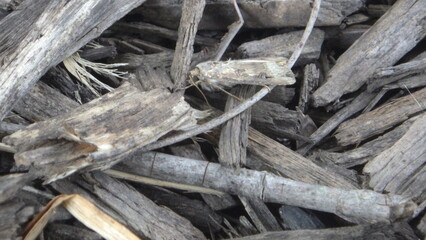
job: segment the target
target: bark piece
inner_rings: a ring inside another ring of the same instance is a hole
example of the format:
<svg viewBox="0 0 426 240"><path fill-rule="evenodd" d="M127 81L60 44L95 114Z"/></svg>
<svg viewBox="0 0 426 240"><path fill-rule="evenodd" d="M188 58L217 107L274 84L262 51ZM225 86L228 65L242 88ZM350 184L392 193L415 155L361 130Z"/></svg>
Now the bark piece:
<svg viewBox="0 0 426 240"><path fill-rule="evenodd" d="M237 55L241 58L249 58L272 57L280 57L289 58L294 50L295 47L299 42L303 34L303 31L294 31L296 32L291 32L273 36L259 40L245 43L240 46L237 50ZM311 34L296 64L297 65L303 65L314 61L319 58L320 53L322 44L324 39L324 32L318 29L314 29Z"/></svg>
<svg viewBox="0 0 426 240"><path fill-rule="evenodd" d="M72 80L70 76L67 71L63 68L59 66L55 66L47 72L47 73L41 80L46 83L50 86L59 90L63 94L69 98L77 102L81 103L86 103L98 97L90 90L86 86L82 85L76 81ZM67 102L69 101L64 101Z"/></svg>
<svg viewBox="0 0 426 240"><path fill-rule="evenodd" d="M351 150L347 150L343 152L331 152L323 150L317 150L312 153L312 158L318 158L324 161L330 161L338 165L343 167L348 168L363 164L371 160L379 154L392 146L406 133L408 129L414 121L415 118L411 118L399 126L394 129L375 139L355 148Z"/></svg>
<svg viewBox="0 0 426 240"><path fill-rule="evenodd" d="M395 66L378 69L374 74L368 83L368 90L373 91L387 84L406 78L411 75L415 75L420 74L426 72L426 58L419 60L415 60Z"/></svg>
<svg viewBox="0 0 426 240"><path fill-rule="evenodd" d="M67 112L79 106L79 104L65 96L58 91L50 87L46 84L42 82L38 82L14 107L13 110L21 116L28 120L32 122L36 122L46 120L52 117L58 116Z"/></svg>
<svg viewBox="0 0 426 240"><path fill-rule="evenodd" d="M248 110L244 112L232 119L227 122L223 127L221 131L219 143L219 162L225 166L236 168L246 165L246 150L248 143L248 128L250 124L250 120L251 112L249 108ZM231 94L232 94L243 99L250 97L254 94L255 87L251 86L239 86L231 90ZM226 104L225 111L227 111L231 109L240 103L233 96L229 96Z"/></svg>
<svg viewBox="0 0 426 240"><path fill-rule="evenodd" d="M187 219L197 228L201 230L205 233L211 232L216 233L221 230L221 226L223 223L223 218L212 210L211 208L201 201L196 199L191 199L183 195L172 192L165 189L157 188L147 188L145 185L140 187L136 187L136 189L159 205L167 207L181 216Z"/></svg>
<svg viewBox="0 0 426 240"><path fill-rule="evenodd" d="M103 47L96 48L86 49L79 53L81 58L83 58L90 61L96 61L101 59L114 57L118 54L117 53L116 47L112 46L101 46Z"/></svg>
<svg viewBox="0 0 426 240"><path fill-rule="evenodd" d="M235 240L288 240L292 239L305 240L312 240L310 239L323 240L335 239L344 240L352 240L356 239L371 240L383 239L396 240L414 240L418 239L410 227L407 223L398 223L390 225L381 224L369 225L362 225L349 227L335 228L316 230L301 230L278 232L265 233L241 238L232 238Z"/></svg>
<svg viewBox="0 0 426 240"><path fill-rule="evenodd" d="M294 180L314 184L318 184L345 189L354 189L359 188L358 184L351 179L334 172L322 168L308 159L294 152L283 145L273 140L253 129L251 129L249 133L249 145L248 149L251 157L267 164L271 166L281 174L284 176Z"/></svg>
<svg viewBox="0 0 426 240"><path fill-rule="evenodd" d="M290 110L278 104L262 101L260 101L253 105L252 110L251 127L274 139L279 139L286 138L306 142L310 142L308 137L316 128L316 127L311 119L307 116L297 111ZM307 130L306 133L302 131Z"/></svg>
<svg viewBox="0 0 426 240"><path fill-rule="evenodd" d="M313 102L315 106L324 106L341 97L343 94L355 91L361 87L378 68L390 66L394 64L417 44L426 34L426 22L422 20L426 17L426 2L421 0L403 0L398 2L378 21L353 45L342 55L338 59L335 65L328 74L327 82L318 89L313 95ZM404 42L404 44L399 43Z"/></svg>
<svg viewBox="0 0 426 240"><path fill-rule="evenodd" d="M123 22L116 22L111 28L116 31L120 32L141 34L151 35L155 35L167 39L176 41L178 38L178 33L177 31L162 27L147 23L143 22L129 22L131 23ZM214 39L197 35L195 38L194 43L199 45L212 46L218 42Z"/></svg>
<svg viewBox="0 0 426 240"><path fill-rule="evenodd" d="M423 235L424 238L426 235L426 215L423 215L423 216L420 221L418 225L417 226L418 231Z"/></svg>
<svg viewBox="0 0 426 240"><path fill-rule="evenodd" d="M187 78L188 71L190 70L190 65L194 49L193 48L196 33L198 29L198 25L202 16L204 8L206 3L205 0L184 0L182 6L182 16L180 20L179 29L179 35L177 40L175 53L172 64L171 69L171 75L176 87L178 88L183 86Z"/></svg>
<svg viewBox="0 0 426 240"><path fill-rule="evenodd" d="M325 228L324 223L313 214L309 213L302 209L292 206L282 205L279 210L279 213L283 222L282 224L286 230L293 230L310 229L314 229Z"/></svg>
<svg viewBox="0 0 426 240"><path fill-rule="evenodd" d="M285 204L334 213L351 222L360 223L391 222L397 219L411 217L417 205L405 197L397 195L384 195L368 190L347 190L298 182L268 173L239 168L235 170L212 163L182 158L160 153L150 152L137 156L133 156L117 166L119 170L164 180L212 188L217 190L248 197L258 197L264 201Z"/></svg>
<svg viewBox="0 0 426 240"><path fill-rule="evenodd" d="M240 199L244 206L246 211L254 223L259 232L279 231L282 230L275 217L271 212L267 206L261 199L254 197L249 198L240 196Z"/></svg>
<svg viewBox="0 0 426 240"><path fill-rule="evenodd" d="M2 64L0 68L1 89L0 94L0 119L1 121L12 108L15 102L25 95L25 94L48 69L56 65L75 52L92 39L98 36L108 27L131 10L144 2L144 0L135 0L123 2L111 2L107 0L90 0L83 3L77 2L43 0L44 1L26 1L19 6L19 11L14 11L0 22L0 57Z"/></svg>
<svg viewBox="0 0 426 240"><path fill-rule="evenodd" d="M173 130L184 130L196 126L196 120L200 113L189 106L182 97L176 94L171 94L165 90L158 89L148 92L140 92L129 84L125 84L113 92L50 120L34 124L3 139L4 143L15 147L19 151L15 155L16 165L33 166L44 177L50 182L73 173L78 170L87 167L94 169L110 167L115 161L111 158L127 152L134 147L147 144L155 141L162 136Z"/></svg>
<svg viewBox="0 0 426 240"><path fill-rule="evenodd" d="M391 128L412 116L424 110L426 105L426 87L413 93L394 100L370 112L361 115L354 119L348 120L340 125L335 136L339 144L346 146L347 145L358 143L368 138L381 133Z"/></svg>
<svg viewBox="0 0 426 240"><path fill-rule="evenodd" d="M310 100L310 96L313 91L318 87L320 75L320 71L316 65L314 64L309 64L304 67L303 78L301 85L299 99L298 105L299 109L302 113L306 113Z"/></svg>
<svg viewBox="0 0 426 240"><path fill-rule="evenodd" d="M140 86L143 91L148 91L159 88L167 88L172 89L173 85L172 79L165 69L161 67L154 67L148 63L142 63L134 72L134 76L136 81L138 82Z"/></svg>
<svg viewBox="0 0 426 240"><path fill-rule="evenodd" d="M0 239L5 240L11 240L22 239L18 236L21 236L23 230L22 228L23 224L27 222L32 216L36 212L33 206L25 204L24 202L15 199L13 200L7 201L0 204Z"/></svg>
<svg viewBox="0 0 426 240"><path fill-rule="evenodd" d="M98 234L89 230L83 228L65 224L53 223L55 224L49 224L46 229L46 235L50 238L55 239L74 240L80 239L81 240L102 240L103 238Z"/></svg>
<svg viewBox="0 0 426 240"><path fill-rule="evenodd" d="M302 1L284 1L274 0L265 2L259 1L239 0L238 4L241 10L246 26L250 28L277 28L294 26L305 27L308 21L311 10L310 2L306 0ZM152 0L134 11L143 15L145 21L170 28L177 29L181 13L181 2L177 2L173 0L164 1ZM363 5L363 1L359 0L352 1L348 0L341 1L331 0L324 0L315 25L320 26L340 25L341 21L348 15L359 10ZM232 23L237 16L233 10L232 2L223 0L217 1L207 1L206 8L202 19L200 23L200 29L224 29Z"/></svg>
<svg viewBox="0 0 426 240"><path fill-rule="evenodd" d="M352 102L337 112L322 125L313 133L309 136L312 142L301 148L297 152L303 155L307 153L310 149L321 141L325 137L330 133L344 121L354 114L360 111L366 107L374 98L376 94L364 91L351 101Z"/></svg>
<svg viewBox="0 0 426 240"><path fill-rule="evenodd" d="M266 101L281 104L279 105L285 106L291 102L295 96L295 88L292 88L288 86L275 86L270 93L263 98L261 100Z"/></svg>
<svg viewBox="0 0 426 240"><path fill-rule="evenodd" d="M410 127L403 137L396 142L392 147L384 151L364 166L363 172L370 175L369 186L380 192L384 191L402 195L415 199L418 203L425 200L425 186L424 182L426 178L425 170L426 152L426 115L424 112Z"/></svg>

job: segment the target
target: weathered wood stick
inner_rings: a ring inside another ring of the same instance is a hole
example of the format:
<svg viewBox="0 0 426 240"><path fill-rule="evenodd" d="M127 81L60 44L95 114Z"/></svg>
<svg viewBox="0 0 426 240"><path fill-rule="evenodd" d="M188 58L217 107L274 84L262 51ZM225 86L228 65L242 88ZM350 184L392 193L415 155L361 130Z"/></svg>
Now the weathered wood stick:
<svg viewBox="0 0 426 240"><path fill-rule="evenodd" d="M356 97L351 103L343 108L337 112L322 125L313 133L311 134L310 138L313 142L308 144L297 150L298 153L304 155L317 144L326 136L330 133L343 122L350 117L356 113L360 111L366 107L374 97L377 94L367 92L363 92Z"/></svg>
<svg viewBox="0 0 426 240"><path fill-rule="evenodd" d="M383 86L396 81L403 79L407 76L426 72L426 58L424 59L412 61L395 66L388 67L379 69L373 74L372 79L369 80L368 85L368 90L373 91Z"/></svg>
<svg viewBox="0 0 426 240"><path fill-rule="evenodd" d="M426 108L426 87L411 94L397 99L371 111L363 114L355 118L342 123L338 128L335 136L339 144L346 146L346 145L355 144L375 135L379 134L414 115L425 110Z"/></svg>
<svg viewBox="0 0 426 240"><path fill-rule="evenodd" d="M179 88L183 86L188 76L188 71L190 70L190 66L193 53L193 48L194 42L198 28L199 22L202 16L205 4L205 0L184 0L182 7L182 15L179 26L178 35L174 57L172 62L171 71L171 76L175 84L175 88Z"/></svg>
<svg viewBox="0 0 426 240"><path fill-rule="evenodd" d="M243 169L234 170L214 163L177 157L161 153L149 152L140 155L131 157L115 167L120 170L164 180L207 187L234 194L250 197L257 197L267 202L280 203L334 213L351 222L360 223L392 222L399 219L411 216L416 206L411 200L397 195L384 195L368 190L346 190L294 181L265 172Z"/></svg>
<svg viewBox="0 0 426 240"><path fill-rule="evenodd" d="M0 69L0 121L11 110L15 102L21 98L49 68L56 65L83 46L92 39L98 36L114 22L125 15L132 9L142 4L145 0L133 0L124 2L104 0L74 1L70 2L63 0L58 1L46 0L39 1L26 1L19 6L19 10L14 11L3 19L0 23L0 60L1 64Z"/></svg>
<svg viewBox="0 0 426 240"><path fill-rule="evenodd" d="M300 0L284 1L276 0L264 2L259 0L254 1L248 0L237 0L247 27L252 28L270 28L293 27L303 27L307 24L311 10L310 6L311 2L308 0ZM142 14L146 21L162 26L174 29L178 28L179 19L182 14L181 7L181 1L167 0L151 0L133 12ZM225 0L211 0L207 2L205 11L200 23L200 29L221 29L225 30L235 19L235 13L231 5L233 1ZM346 16L359 10L365 4L360 0L325 0L322 8L318 17L317 26L338 26Z"/></svg>
<svg viewBox="0 0 426 240"><path fill-rule="evenodd" d="M373 158L393 145L406 133L408 129L417 117L414 117L404 122L404 123L379 137L378 138L368 142L351 150L347 150L343 152L332 152L321 150L317 150L313 152L314 158L319 158L323 161L329 161L333 162L338 165L343 167L348 168L363 164L373 159Z"/></svg>
<svg viewBox="0 0 426 240"><path fill-rule="evenodd" d="M399 0L395 5L364 34L342 55L338 59L336 64L328 74L327 82L313 93L313 104L316 106L324 106L331 102L340 98L343 94L355 91L361 87L378 68L390 66L394 64L417 44L426 34L426 21L422 21L426 16L426 1L422 0Z"/></svg>
<svg viewBox="0 0 426 240"><path fill-rule="evenodd" d="M144 145L154 141L171 131L179 129L183 130L197 126L197 116L200 112L190 107L179 94L172 94L168 91L163 89L157 89L147 92L141 92L127 83L110 93L61 115L51 119L33 124L9 136L3 138L3 142L16 148L18 152L14 157L17 164L35 168L38 173L50 181L62 178L84 167L93 169L106 168L114 164L114 156L126 153L138 145Z"/></svg>
<svg viewBox="0 0 426 240"><path fill-rule="evenodd" d="M369 174L370 178L369 182L369 186L375 190L380 192L384 191L416 199L416 202L423 202L425 199L424 192L426 188L424 181L426 176L425 172L426 152L426 113L422 113L410 127L403 137L396 142L392 147L382 152L372 160L364 167L363 172Z"/></svg>
<svg viewBox="0 0 426 240"><path fill-rule="evenodd" d="M304 240L328 240L332 239L347 240L353 240L358 239L371 240L383 237L390 240L397 240L401 238L408 240L415 240L419 239L416 235L413 230L406 222L402 223L397 223L389 225L385 224L363 225L337 228L317 229L313 230L309 229L289 231L273 232L264 233L238 238L232 238L232 240L289 240L293 239Z"/></svg>

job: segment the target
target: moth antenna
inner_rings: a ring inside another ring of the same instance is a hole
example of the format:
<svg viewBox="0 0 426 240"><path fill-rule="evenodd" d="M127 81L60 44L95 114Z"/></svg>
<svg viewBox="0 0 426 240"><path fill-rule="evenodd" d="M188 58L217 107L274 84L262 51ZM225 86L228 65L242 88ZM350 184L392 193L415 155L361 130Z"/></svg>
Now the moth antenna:
<svg viewBox="0 0 426 240"><path fill-rule="evenodd" d="M236 96L233 94L218 86L215 86L216 88L228 95L232 97L241 102L245 101L244 100L237 96Z"/></svg>
<svg viewBox="0 0 426 240"><path fill-rule="evenodd" d="M202 90L198 87L198 83L202 81L200 80L199 80L195 82L193 81L193 77L191 76L189 76L189 80L191 84L186 88L188 88L192 86L194 86L200 93L204 99L206 103L210 108L211 106L205 95Z"/></svg>

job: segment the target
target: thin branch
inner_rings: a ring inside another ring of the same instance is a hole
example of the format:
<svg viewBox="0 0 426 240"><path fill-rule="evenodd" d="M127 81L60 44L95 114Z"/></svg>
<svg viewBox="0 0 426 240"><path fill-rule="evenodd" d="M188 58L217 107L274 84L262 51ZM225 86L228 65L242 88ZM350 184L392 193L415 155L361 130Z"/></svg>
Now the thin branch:
<svg viewBox="0 0 426 240"><path fill-rule="evenodd" d="M230 111L225 113L217 118L213 119L205 124L201 125L194 129L151 144L145 146L140 150L147 151L152 150L173 144L175 143L194 136L205 132L222 124L232 118L236 116L247 109L252 106L261 99L272 90L274 86L270 87L264 87L251 97L247 99L239 105L234 108ZM319 9L320 11L321 0L315 0L311 14L307 25L304 33L300 42L297 46L296 49L290 59L289 63L289 67L292 67L299 56L313 28L318 15Z"/></svg>

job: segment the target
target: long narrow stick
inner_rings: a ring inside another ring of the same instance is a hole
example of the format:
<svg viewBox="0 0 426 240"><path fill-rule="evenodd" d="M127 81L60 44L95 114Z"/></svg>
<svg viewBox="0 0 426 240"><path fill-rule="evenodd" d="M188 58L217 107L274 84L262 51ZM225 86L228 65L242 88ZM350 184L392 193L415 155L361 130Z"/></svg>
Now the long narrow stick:
<svg viewBox="0 0 426 240"><path fill-rule="evenodd" d="M392 222L394 220L411 216L416 206L411 200L399 195L387 195L368 190L348 190L299 182L269 173L241 168L235 170L219 164L179 157L162 153L148 152L130 159L116 166L118 170L130 173L163 180L209 188L228 193L252 198L256 197L268 202L286 204L333 213L351 222L360 223Z"/></svg>

